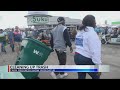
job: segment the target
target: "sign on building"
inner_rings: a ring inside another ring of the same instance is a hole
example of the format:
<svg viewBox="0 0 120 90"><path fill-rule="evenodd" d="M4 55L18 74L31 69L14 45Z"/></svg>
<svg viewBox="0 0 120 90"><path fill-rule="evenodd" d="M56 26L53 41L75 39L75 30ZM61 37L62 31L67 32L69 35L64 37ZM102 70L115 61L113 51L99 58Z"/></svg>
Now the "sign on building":
<svg viewBox="0 0 120 90"><path fill-rule="evenodd" d="M43 16L29 16L28 18L27 16L27 21L28 25L34 25L45 24L49 22L49 17Z"/></svg>

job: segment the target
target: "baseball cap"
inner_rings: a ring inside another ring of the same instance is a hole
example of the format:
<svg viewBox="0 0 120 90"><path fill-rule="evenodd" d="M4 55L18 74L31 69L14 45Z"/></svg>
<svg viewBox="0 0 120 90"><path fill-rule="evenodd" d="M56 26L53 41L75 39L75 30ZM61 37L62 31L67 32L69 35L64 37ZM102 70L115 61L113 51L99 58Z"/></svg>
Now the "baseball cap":
<svg viewBox="0 0 120 90"><path fill-rule="evenodd" d="M59 22L64 21L65 21L64 17L58 17L57 21Z"/></svg>

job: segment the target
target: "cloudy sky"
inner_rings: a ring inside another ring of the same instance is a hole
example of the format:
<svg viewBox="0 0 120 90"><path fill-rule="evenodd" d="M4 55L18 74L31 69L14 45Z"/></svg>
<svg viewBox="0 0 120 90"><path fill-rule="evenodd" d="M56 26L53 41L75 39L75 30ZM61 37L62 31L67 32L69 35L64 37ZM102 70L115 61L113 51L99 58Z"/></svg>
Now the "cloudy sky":
<svg viewBox="0 0 120 90"><path fill-rule="evenodd" d="M120 11L51 11L47 12L51 15L56 16L61 16L73 18L78 19L83 19L85 15L90 14L95 16L96 18L97 24L104 24L105 20L108 20L108 24L109 23L112 21L120 21ZM4 28L13 27L17 25L17 26L22 27L27 27L27 20L24 16L28 14L28 12L26 11L0 11L0 28Z"/></svg>

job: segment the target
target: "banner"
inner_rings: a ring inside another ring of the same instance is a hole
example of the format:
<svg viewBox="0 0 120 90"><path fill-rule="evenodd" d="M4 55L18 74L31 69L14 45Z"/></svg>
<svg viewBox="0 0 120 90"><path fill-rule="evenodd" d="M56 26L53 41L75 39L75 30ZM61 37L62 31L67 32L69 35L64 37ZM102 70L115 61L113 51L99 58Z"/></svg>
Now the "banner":
<svg viewBox="0 0 120 90"><path fill-rule="evenodd" d="M109 72L110 71L109 66L110 65L8 65L8 72Z"/></svg>

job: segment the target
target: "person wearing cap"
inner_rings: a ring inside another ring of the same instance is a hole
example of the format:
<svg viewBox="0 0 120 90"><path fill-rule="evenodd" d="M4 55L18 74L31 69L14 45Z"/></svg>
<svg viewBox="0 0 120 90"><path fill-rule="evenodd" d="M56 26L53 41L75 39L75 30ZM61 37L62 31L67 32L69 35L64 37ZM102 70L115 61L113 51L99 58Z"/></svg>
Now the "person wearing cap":
<svg viewBox="0 0 120 90"><path fill-rule="evenodd" d="M76 65L101 65L102 61L101 63L101 42L96 32L95 31L96 24L95 17L92 15L89 15L85 16L82 22L83 26L81 26L79 31L77 33L75 40L75 44L76 48L75 51L74 60ZM92 78L93 79L99 79L101 74L101 72L89 72L88 73ZM86 74L87 72L78 72L78 79L84 79L86 78Z"/></svg>
<svg viewBox="0 0 120 90"><path fill-rule="evenodd" d="M56 51L59 62L59 65L66 65L66 57L67 59L66 50L67 46L71 47L70 48L71 54L73 50L72 47L72 45L70 39L67 27L65 25L65 19L62 17L60 17L56 20L58 21L58 25L51 31L51 41L50 39L51 48L55 50ZM58 73L60 72L54 72L56 73L52 72L51 75L54 79L57 79L58 74L59 76L59 78L63 78L69 74L62 72Z"/></svg>

